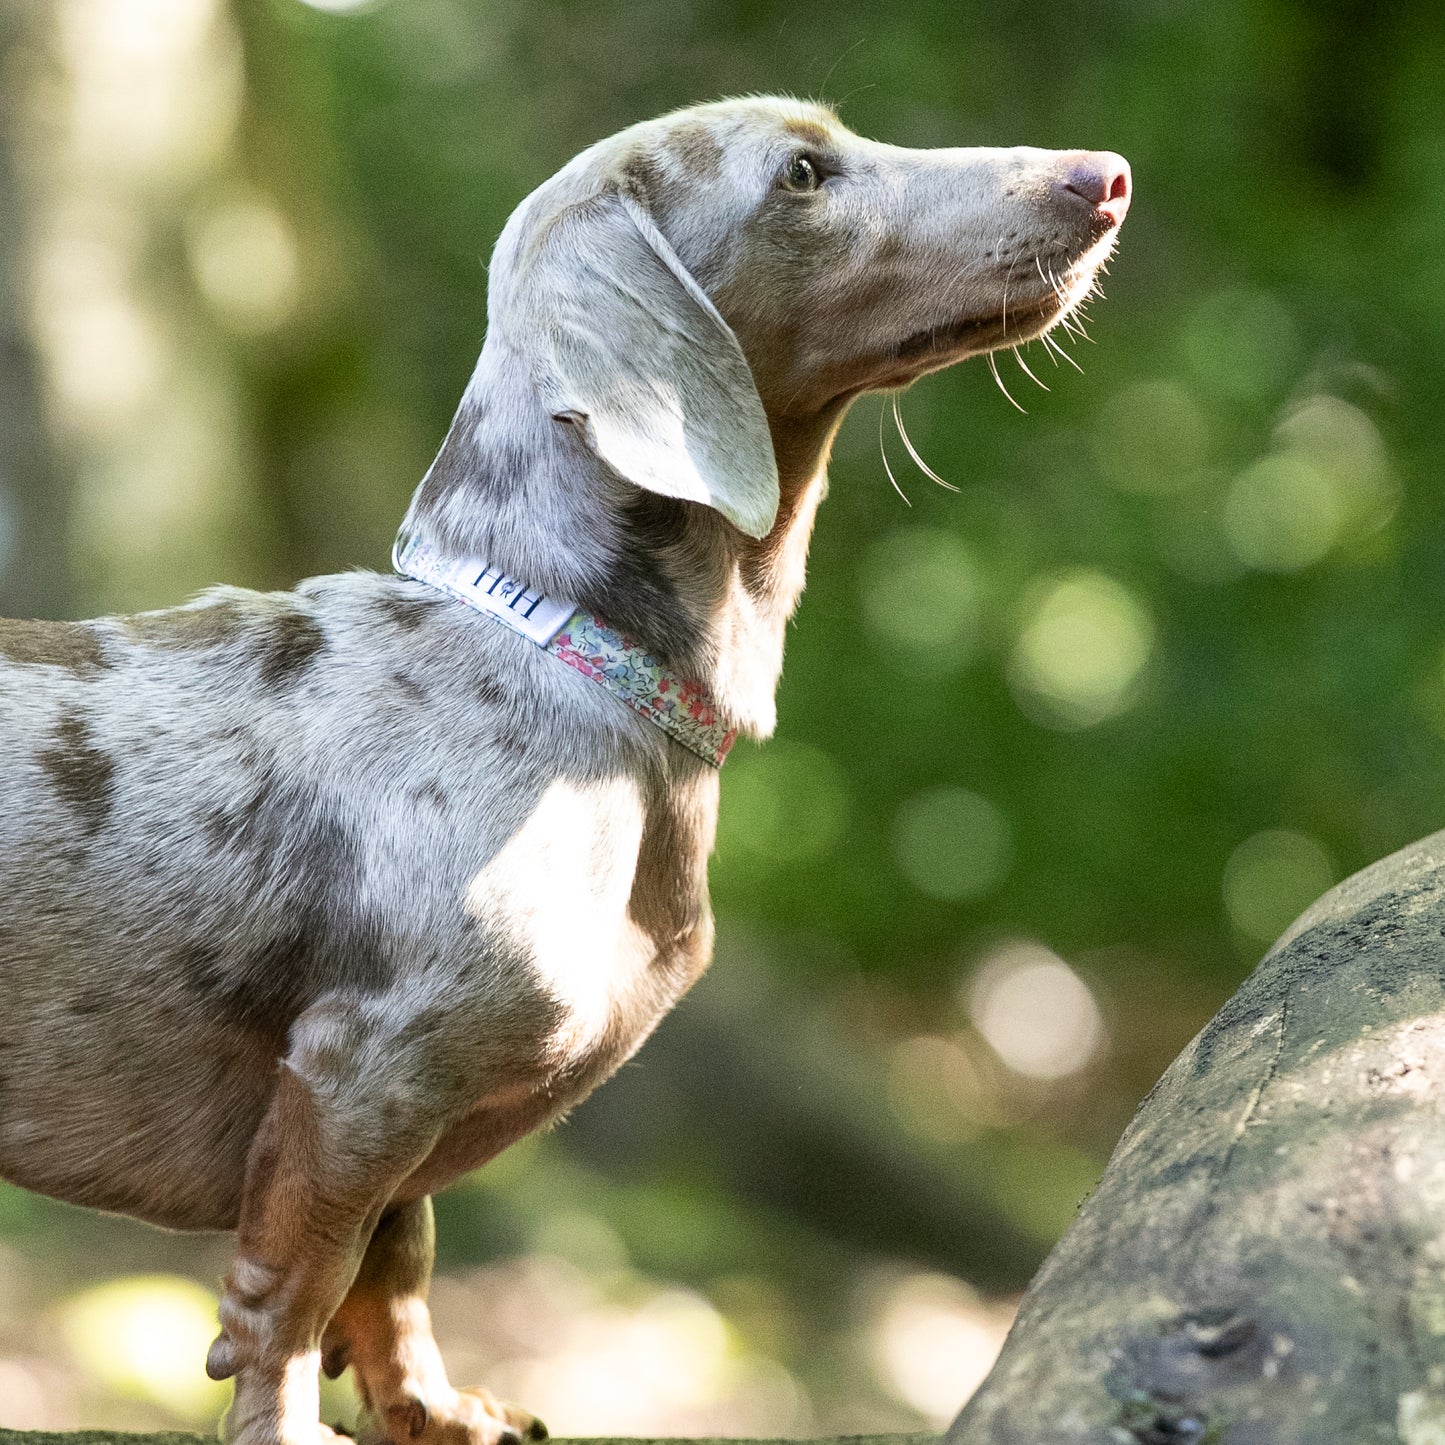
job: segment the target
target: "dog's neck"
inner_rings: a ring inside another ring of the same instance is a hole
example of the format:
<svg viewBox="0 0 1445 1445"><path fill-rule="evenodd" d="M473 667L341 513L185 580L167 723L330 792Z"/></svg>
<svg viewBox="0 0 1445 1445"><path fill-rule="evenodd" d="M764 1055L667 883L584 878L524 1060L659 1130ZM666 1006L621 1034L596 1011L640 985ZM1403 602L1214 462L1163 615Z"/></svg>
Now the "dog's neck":
<svg viewBox="0 0 1445 1445"><path fill-rule="evenodd" d="M781 502L775 528L761 540L750 539L709 508L644 492L616 475L590 451L578 429L549 415L531 384L526 361L490 336L442 447L414 497L404 527L452 557L482 559L534 587L573 601L628 635L674 670L706 687L722 714L750 736L765 737L773 731L786 628L803 588L809 537L826 484L825 463L841 414L771 423L781 482Z"/></svg>

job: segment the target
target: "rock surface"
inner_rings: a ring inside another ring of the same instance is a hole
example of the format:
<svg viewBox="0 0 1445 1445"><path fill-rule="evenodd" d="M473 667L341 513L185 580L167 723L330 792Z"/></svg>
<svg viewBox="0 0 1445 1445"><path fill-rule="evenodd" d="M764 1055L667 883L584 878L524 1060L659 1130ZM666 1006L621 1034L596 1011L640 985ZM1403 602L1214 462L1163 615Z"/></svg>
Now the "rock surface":
<svg viewBox="0 0 1445 1445"><path fill-rule="evenodd" d="M1180 1056L1141 1106L1098 1186L1033 1282L996 1367L947 1433L949 1445L1445 1445L1445 832L1385 859L1331 891L1295 923L1231 1000Z"/></svg>

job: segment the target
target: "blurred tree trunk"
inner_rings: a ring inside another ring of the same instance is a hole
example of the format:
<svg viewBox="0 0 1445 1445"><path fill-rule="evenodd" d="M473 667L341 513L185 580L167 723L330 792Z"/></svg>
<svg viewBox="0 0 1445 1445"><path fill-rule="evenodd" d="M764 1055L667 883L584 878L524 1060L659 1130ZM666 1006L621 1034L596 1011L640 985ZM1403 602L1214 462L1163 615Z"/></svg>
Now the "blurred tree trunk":
<svg viewBox="0 0 1445 1445"><path fill-rule="evenodd" d="M1034 1281L996 1367L946 1436L946 1445L1434 1445L1445 1440L1445 833L1441 832L1369 868L1327 895L1297 922L1149 1095L1121 1142L1101 1183Z"/></svg>
<svg viewBox="0 0 1445 1445"><path fill-rule="evenodd" d="M37 357L26 323L24 292L27 207L21 175L23 89L17 83L22 67L33 64L50 17L50 6L42 0L0 0L0 615L61 616L70 596L66 560L67 494L43 419Z"/></svg>

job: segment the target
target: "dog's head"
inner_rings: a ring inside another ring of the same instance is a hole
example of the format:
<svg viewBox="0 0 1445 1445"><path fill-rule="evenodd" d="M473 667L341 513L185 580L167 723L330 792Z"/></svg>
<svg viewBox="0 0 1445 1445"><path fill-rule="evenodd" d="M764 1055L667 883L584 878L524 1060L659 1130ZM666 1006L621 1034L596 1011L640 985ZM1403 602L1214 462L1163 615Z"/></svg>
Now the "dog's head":
<svg viewBox="0 0 1445 1445"><path fill-rule="evenodd" d="M787 425L834 418L863 392L896 388L965 357L1039 336L1083 300L1113 245L1131 195L1128 165L1113 153L979 148L911 150L862 139L819 106L784 99L752 98L699 106L633 127L581 154L519 206L500 239L491 277L491 325L527 359L539 393L554 418L580 427L592 448L612 469L644 489L710 504L750 536L762 537L773 525L780 499L774 437Z"/></svg>

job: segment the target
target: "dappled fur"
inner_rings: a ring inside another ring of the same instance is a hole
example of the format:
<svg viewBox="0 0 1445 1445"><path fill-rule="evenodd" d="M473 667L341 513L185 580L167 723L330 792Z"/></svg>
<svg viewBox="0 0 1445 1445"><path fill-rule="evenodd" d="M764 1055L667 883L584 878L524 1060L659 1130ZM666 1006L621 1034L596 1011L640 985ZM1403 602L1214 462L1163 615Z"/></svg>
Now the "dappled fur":
<svg viewBox="0 0 1445 1445"><path fill-rule="evenodd" d="M316 1371L354 1365L372 1430L393 1440L482 1445L536 1428L526 1414L448 1384L426 1320L432 1191L567 1109L622 1063L708 962L713 934L704 872L716 821L717 774L615 698L489 619L413 580L360 573L314 579L278 595L219 588L181 609L81 623L0 622L0 1176L59 1198L183 1229L237 1229L239 1246L207 1368L238 1383L227 1430L238 1445L318 1445ZM596 612L711 690L724 716L765 737L831 438L851 398L1041 330L1086 292L1117 224L1063 191L1080 155L1030 151L905 152L850 136L827 111L788 100L708 105L635 128L586 152L520 206L499 242L491 271L489 336L456 418L404 524L451 556L479 557ZM803 196L777 182L801 147L827 172L834 189Z"/></svg>

